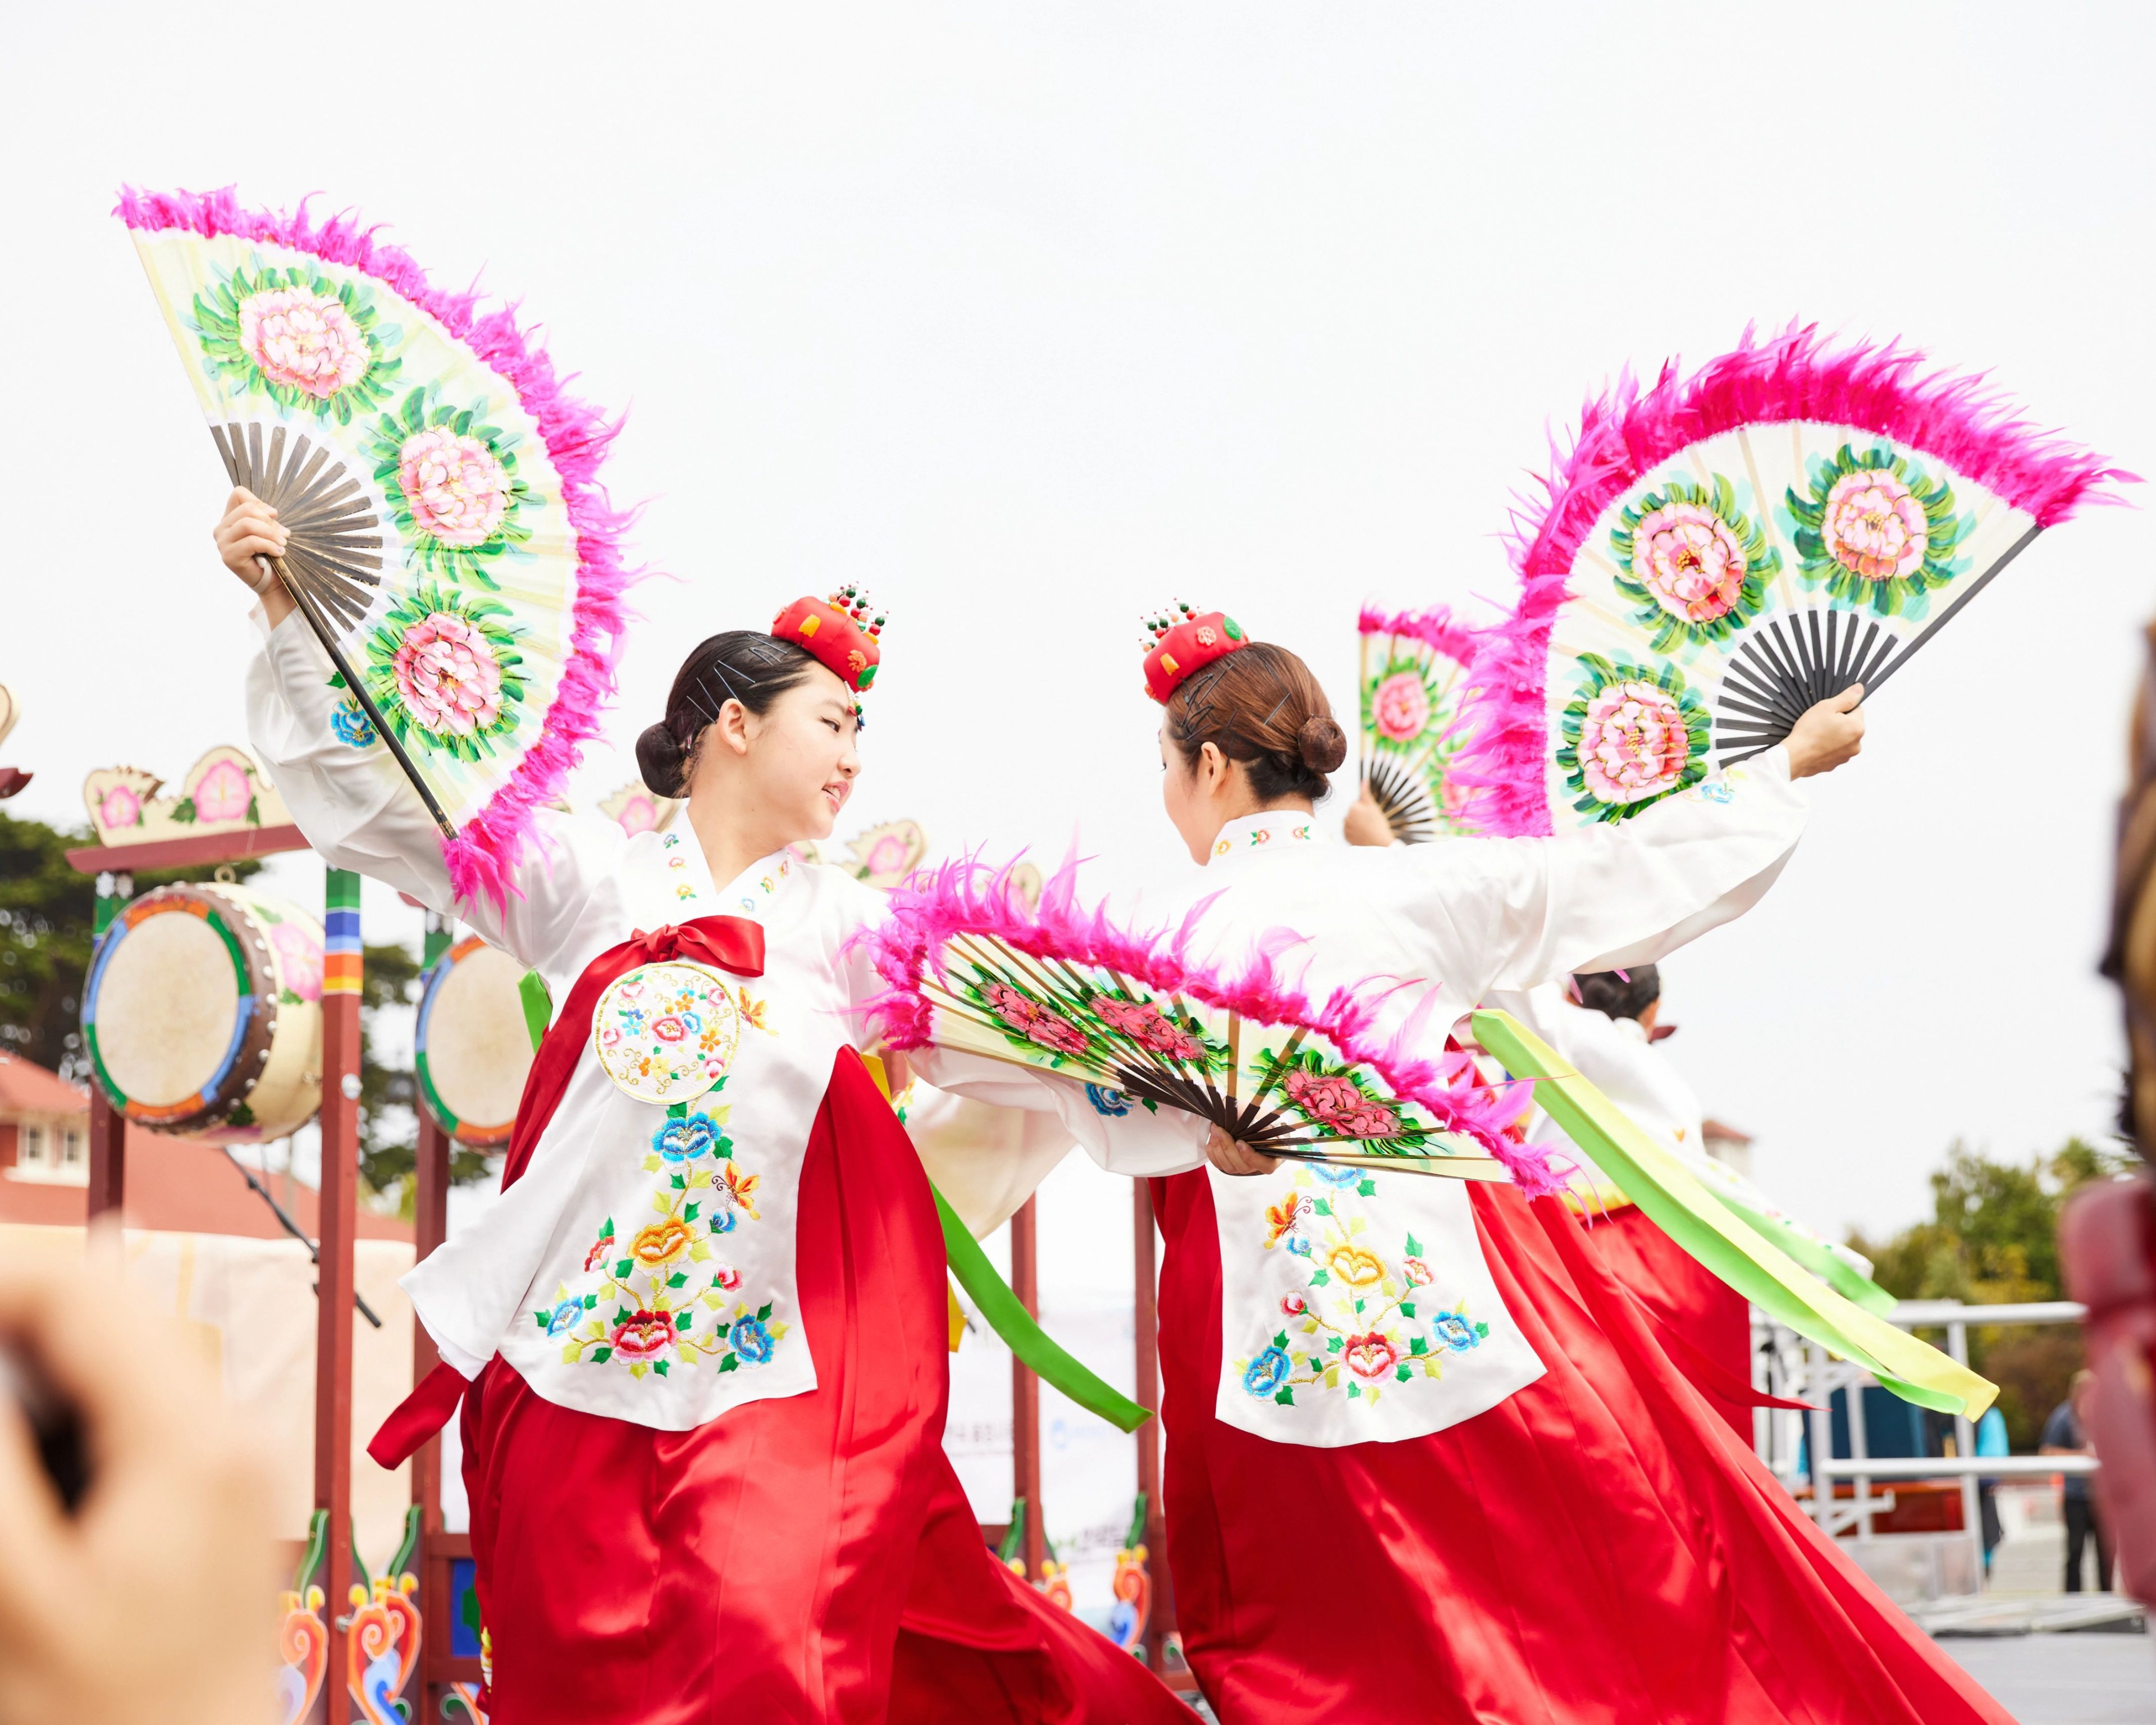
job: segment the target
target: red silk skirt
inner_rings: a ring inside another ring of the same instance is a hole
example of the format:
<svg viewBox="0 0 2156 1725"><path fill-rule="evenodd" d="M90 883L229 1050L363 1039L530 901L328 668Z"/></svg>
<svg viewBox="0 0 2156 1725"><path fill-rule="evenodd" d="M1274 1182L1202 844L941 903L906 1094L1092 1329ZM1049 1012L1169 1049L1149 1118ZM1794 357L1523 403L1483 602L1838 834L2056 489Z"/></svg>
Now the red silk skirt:
<svg viewBox="0 0 2156 1725"><path fill-rule="evenodd" d="M1203 1171L1153 1183L1166 1240L1159 1304L1167 1435L1165 1499L1176 1610L1187 1654L1224 1723L1410 1719L1443 1725L2006 1725L2012 1722L1824 1536L1673 1364L1560 1200L1525 1201L1512 1187L1471 1187L1480 1239L1507 1308L1548 1367L1543 1377L1493 1409L1422 1440L1325 1449L1270 1443L1213 1417L1221 1354L1220 1266L1211 1189Z"/></svg>
<svg viewBox="0 0 2156 1725"><path fill-rule="evenodd" d="M1016 1579L986 1548L941 1444L947 1393L945 1261L938 1220L918 1156L855 1055L842 1051L806 1151L798 1209L798 1291L819 1384L812 1394L747 1404L695 1430L671 1433L566 1409L544 1400L497 1358L467 1396L462 1419L478 1592L492 1643L492 1717L496 1725L878 1724L891 1721L1170 1722L1189 1717L1140 1663Z"/></svg>
<svg viewBox="0 0 2156 1725"><path fill-rule="evenodd" d="M1737 1400L1727 1392L1733 1385L1748 1385L1751 1380L1749 1309L1748 1301L1681 1248L1640 1209L1628 1205L1590 1223L1587 1236L1614 1276L1645 1305L1657 1323L1711 1364L1713 1373L1685 1370L1704 1399L1748 1448L1753 1442L1752 1404ZM1666 1348L1681 1370L1692 1364L1682 1345Z"/></svg>

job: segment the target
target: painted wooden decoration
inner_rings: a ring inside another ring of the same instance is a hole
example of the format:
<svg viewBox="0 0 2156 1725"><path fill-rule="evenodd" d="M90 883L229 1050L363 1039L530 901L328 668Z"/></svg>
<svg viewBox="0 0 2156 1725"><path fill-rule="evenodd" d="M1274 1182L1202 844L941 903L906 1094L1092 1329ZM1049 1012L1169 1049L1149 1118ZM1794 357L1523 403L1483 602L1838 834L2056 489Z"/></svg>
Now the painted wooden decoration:
<svg viewBox="0 0 2156 1725"><path fill-rule="evenodd" d="M297 1725L310 1716L322 1688L327 1665L328 1630L322 1614L325 1592L316 1583L326 1552L327 1532L326 1512L318 1509L313 1517L309 1543L292 1589L280 1594L280 1650L281 1663L276 1678L280 1725Z"/></svg>
<svg viewBox="0 0 2156 1725"><path fill-rule="evenodd" d="M202 756L185 774L178 796L159 796L164 781L141 768L124 766L94 770L85 781L83 797L93 828L102 844L116 846L290 824L290 817L270 783L244 751L229 745L215 747Z"/></svg>
<svg viewBox="0 0 2156 1725"><path fill-rule="evenodd" d="M19 719L20 708L12 691L4 685L0 685L0 743L3 743ZM0 766L0 801L13 796L30 782L32 774L13 768Z"/></svg>
<svg viewBox="0 0 2156 1725"><path fill-rule="evenodd" d="M633 836L644 831L665 831L685 805L685 800L658 796L638 780L620 787L598 804L601 812Z"/></svg>
<svg viewBox="0 0 2156 1725"><path fill-rule="evenodd" d="M927 839L919 822L905 819L870 827L850 841L850 869L856 877L877 888L889 890L911 874L927 854Z"/></svg>

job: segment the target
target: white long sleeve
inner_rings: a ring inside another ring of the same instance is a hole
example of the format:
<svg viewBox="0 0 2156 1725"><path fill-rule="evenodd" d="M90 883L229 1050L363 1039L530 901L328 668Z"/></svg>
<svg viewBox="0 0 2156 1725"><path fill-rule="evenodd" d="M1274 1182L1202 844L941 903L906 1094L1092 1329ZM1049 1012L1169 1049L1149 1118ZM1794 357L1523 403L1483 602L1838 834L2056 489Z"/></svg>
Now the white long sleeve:
<svg viewBox="0 0 2156 1725"><path fill-rule="evenodd" d="M1106 1170L1137 1178L1163 1176L1203 1166L1207 1127L1198 1117L1168 1106L1149 1111L1140 1102L1103 1093L1095 1101L1095 1086L968 1053L935 1046L914 1051L908 1058L925 1080L942 1090L993 1105L1056 1115L1069 1134Z"/></svg>
<svg viewBox="0 0 2156 1725"><path fill-rule="evenodd" d="M1471 1005L1494 989L1523 990L1568 973L1649 963L1744 912L1771 886L1801 835L1808 807L1804 792L1789 778L1787 750L1779 747L1623 823L1555 839L1473 839L1361 853L1375 906L1394 918L1408 970L1442 980L1454 997Z"/></svg>

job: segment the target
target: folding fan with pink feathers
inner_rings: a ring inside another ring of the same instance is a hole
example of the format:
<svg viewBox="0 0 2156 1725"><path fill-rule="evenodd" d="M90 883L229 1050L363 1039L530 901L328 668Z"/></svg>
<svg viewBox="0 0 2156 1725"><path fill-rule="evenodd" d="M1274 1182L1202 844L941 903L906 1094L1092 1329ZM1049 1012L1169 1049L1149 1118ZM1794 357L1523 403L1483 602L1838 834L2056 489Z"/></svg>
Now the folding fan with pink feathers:
<svg viewBox="0 0 2156 1725"><path fill-rule="evenodd" d="M1861 682L1869 698L2038 536L2127 475L2012 418L1979 379L1923 373L1922 356L1898 347L1830 348L1810 326L1743 346L1685 378L1671 366L1644 393L1627 381L1586 408L1578 439L1548 482L1548 501L1522 524L1515 557L1523 588L1517 610L1476 655L1460 721L1466 739L1450 767L1486 832L1531 835L1622 819L1775 745L1808 706Z"/></svg>
<svg viewBox="0 0 2156 1725"><path fill-rule="evenodd" d="M862 939L888 989L870 1009L890 1045L903 1050L932 1044L1081 1081L1103 1112L1177 1108L1217 1125L1253 1148L1275 1156L1475 1179L1514 1179L1537 1194L1558 1185L1544 1151L1510 1134L1527 1106L1527 1086L1486 1084L1466 1054L1426 1057L1427 1009L1388 1014L1399 983L1380 978L1313 999L1298 983L1286 960L1300 937L1280 930L1226 968L1193 955L1207 899L1168 928L1122 927L1105 906L1077 902L1075 864L1065 864L1029 906L1013 886L1011 873L962 860L919 874L892 891L888 920Z"/></svg>
<svg viewBox="0 0 2156 1725"><path fill-rule="evenodd" d="M1389 613L1365 604L1359 615L1360 778L1400 843L1417 843L1477 831L1464 786L1453 779L1450 768L1466 737L1458 722L1466 690L1466 670L1478 647L1479 635L1441 604L1415 612Z"/></svg>
<svg viewBox="0 0 2156 1725"><path fill-rule="evenodd" d="M229 479L275 506L291 540L275 568L328 655L346 696L332 722L339 742L361 750L379 747L414 787L440 831L449 877L460 896L502 901L536 809L556 799L611 690L623 624L622 517L610 506L597 476L613 428L562 389L549 362L506 310L482 312L476 295L438 291L412 259L346 215L323 220L243 208L231 192L141 193L129 188L116 212L127 225Z"/></svg>

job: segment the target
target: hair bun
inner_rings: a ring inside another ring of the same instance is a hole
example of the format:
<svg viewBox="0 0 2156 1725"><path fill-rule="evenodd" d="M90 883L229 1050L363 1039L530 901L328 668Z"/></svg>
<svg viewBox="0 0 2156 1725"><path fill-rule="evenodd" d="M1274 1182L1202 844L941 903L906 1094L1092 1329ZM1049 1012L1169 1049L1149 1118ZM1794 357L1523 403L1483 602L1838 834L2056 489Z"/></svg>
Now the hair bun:
<svg viewBox="0 0 2156 1725"><path fill-rule="evenodd" d="M1346 757L1346 737L1341 726L1330 715L1317 714L1305 719L1298 732L1299 753L1303 764L1315 773L1327 775L1341 767Z"/></svg>
<svg viewBox="0 0 2156 1725"><path fill-rule="evenodd" d="M683 794L682 776L684 759L681 746L665 722L649 726L639 735L634 750L643 782L655 795L676 799Z"/></svg>

